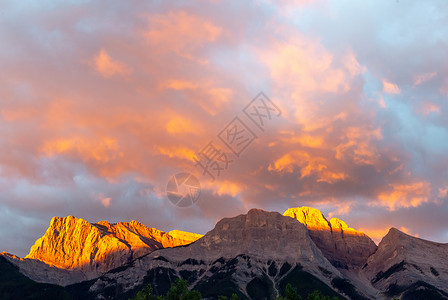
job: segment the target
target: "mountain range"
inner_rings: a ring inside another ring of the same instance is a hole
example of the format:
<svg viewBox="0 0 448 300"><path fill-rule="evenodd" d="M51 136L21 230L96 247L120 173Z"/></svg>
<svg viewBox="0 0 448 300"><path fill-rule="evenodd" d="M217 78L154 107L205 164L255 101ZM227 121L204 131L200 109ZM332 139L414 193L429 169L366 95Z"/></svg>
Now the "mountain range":
<svg viewBox="0 0 448 300"><path fill-rule="evenodd" d="M221 295L229 296L236 293L240 299L274 299L283 294L288 283L298 288L299 295L305 296L317 289L326 295L345 299L448 299L448 244L435 243L411 236L392 227L377 246L366 234L349 227L342 220L335 218L327 220L319 210L307 207L287 209L284 214L253 209L246 214L220 220L213 229L203 236L177 230L166 232L147 227L137 221L114 223L104 221L91 224L84 220L70 216L64 218L54 217L44 236L37 240L26 257L22 258L6 253L0 254L0 299L127 299L134 296L141 288L150 283L157 294L164 294L177 278L183 278L206 299L216 299Z"/></svg>

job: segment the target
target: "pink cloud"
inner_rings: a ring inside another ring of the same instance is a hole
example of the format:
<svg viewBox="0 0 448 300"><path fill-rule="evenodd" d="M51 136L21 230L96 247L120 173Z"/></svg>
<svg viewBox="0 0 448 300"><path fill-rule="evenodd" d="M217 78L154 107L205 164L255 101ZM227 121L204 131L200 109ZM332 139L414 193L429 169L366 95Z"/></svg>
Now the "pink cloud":
<svg viewBox="0 0 448 300"><path fill-rule="evenodd" d="M443 86L438 90L442 93L447 96L448 96L448 78L446 81L445 79L444 86Z"/></svg>
<svg viewBox="0 0 448 300"><path fill-rule="evenodd" d="M107 208L110 206L111 198L109 197L105 198L104 197L101 201L102 205Z"/></svg>
<svg viewBox="0 0 448 300"><path fill-rule="evenodd" d="M117 74L124 75L128 75L132 73L132 69L125 64L121 62L112 59L106 51L103 49L95 56L93 65L94 69L98 72L103 76L107 78Z"/></svg>
<svg viewBox="0 0 448 300"><path fill-rule="evenodd" d="M400 94L401 92L400 88L395 84L390 82L385 79L382 80L383 86L383 92L384 92L388 94Z"/></svg>
<svg viewBox="0 0 448 300"><path fill-rule="evenodd" d="M418 107L418 112L425 116L427 116L432 113L435 113L440 114L440 106L432 102L424 101L426 102L421 103L419 109Z"/></svg>
<svg viewBox="0 0 448 300"><path fill-rule="evenodd" d="M432 72L430 73L425 73L417 75L414 80L414 86L416 86L426 82L430 80L436 76L437 74L437 72Z"/></svg>

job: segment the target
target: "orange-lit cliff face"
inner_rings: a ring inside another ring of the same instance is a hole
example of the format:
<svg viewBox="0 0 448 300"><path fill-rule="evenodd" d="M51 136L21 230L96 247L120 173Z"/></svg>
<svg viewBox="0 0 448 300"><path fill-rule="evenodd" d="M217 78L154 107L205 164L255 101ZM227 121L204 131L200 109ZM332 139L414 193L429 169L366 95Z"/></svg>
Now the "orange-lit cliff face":
<svg viewBox="0 0 448 300"><path fill-rule="evenodd" d="M158 230L154 228L149 228L136 221L115 223L111 224L106 221L102 221L92 225L85 220L69 216L64 218L54 217L44 236L36 241L26 258L36 259L60 268L81 270L90 273L89 277L105 272L122 265L134 259L157 249L185 245L199 239L202 235L179 231L176 231L172 234Z"/></svg>
<svg viewBox="0 0 448 300"><path fill-rule="evenodd" d="M309 207L299 207L297 208L291 208L285 211L283 215L291 217L296 219L303 224L310 230L320 230L334 232L341 232L345 234L363 236L367 236L362 232L348 227L345 222L337 218L333 218L328 221L321 212L317 209Z"/></svg>
<svg viewBox="0 0 448 300"><path fill-rule="evenodd" d="M310 236L326 257L335 265L343 268L358 267L362 266L370 255L374 253L377 247L373 241L364 233L348 227L345 222L337 218L333 218L328 221L319 210L308 207L299 207L297 208L291 208L285 211L284 216L288 216L296 219L308 228Z"/></svg>

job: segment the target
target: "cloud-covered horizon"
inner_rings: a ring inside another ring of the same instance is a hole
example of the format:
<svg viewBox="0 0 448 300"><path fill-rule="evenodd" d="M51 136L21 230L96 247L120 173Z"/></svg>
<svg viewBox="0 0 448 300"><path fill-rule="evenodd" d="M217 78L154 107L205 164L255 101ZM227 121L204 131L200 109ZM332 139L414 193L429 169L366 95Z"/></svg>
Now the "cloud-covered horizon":
<svg viewBox="0 0 448 300"><path fill-rule="evenodd" d="M72 215L94 222L107 220L111 222L137 220L148 226L167 231L177 229L205 234L221 218L234 216L254 207L283 213L288 207L309 206L318 208L328 217L338 217L354 228L363 230L378 242L390 227L396 227L410 234L439 242L448 242L448 69L445 62L448 49L448 4L444 1L301 1L182 1L174 2L142 1L124 2L62 1L20 2L9 0L0 4L0 135L0 249L24 257L36 239L44 233L52 217ZM237 115L252 128L257 137L213 182L195 164L194 157L211 141L225 149L217 136ZM169 177L180 172L191 172L201 180L202 194L198 202L189 208L176 208L164 195ZM261 132L242 111L259 92L264 92L281 111L281 117L272 117Z"/></svg>

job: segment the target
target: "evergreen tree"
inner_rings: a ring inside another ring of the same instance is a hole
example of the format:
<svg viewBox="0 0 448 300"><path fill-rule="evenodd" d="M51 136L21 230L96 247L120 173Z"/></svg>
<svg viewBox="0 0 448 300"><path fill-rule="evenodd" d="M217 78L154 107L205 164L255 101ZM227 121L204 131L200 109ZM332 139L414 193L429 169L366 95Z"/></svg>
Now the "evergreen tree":
<svg viewBox="0 0 448 300"><path fill-rule="evenodd" d="M194 291L190 291L188 288L188 283L186 280L182 279L177 279L175 283L176 284L172 284L170 290L169 290L164 298L167 300L199 300L203 297L201 295L198 291L192 290Z"/></svg>
<svg viewBox="0 0 448 300"><path fill-rule="evenodd" d="M149 284L140 291L139 291L135 297L129 300L198 300L203 299L201 295L197 290L190 291L188 288L188 284L186 280L182 279L177 279L176 282L171 285L170 289L165 296L156 296L154 295L152 286Z"/></svg>
<svg viewBox="0 0 448 300"><path fill-rule="evenodd" d="M289 282L286 286L285 293L285 297L280 296L280 297L277 298L277 300L302 300L302 298L297 292L297 288L292 287L292 286Z"/></svg>
<svg viewBox="0 0 448 300"><path fill-rule="evenodd" d="M135 297L129 300L159 300L160 298L154 295L152 286L151 285L151 284L146 285L143 289L139 291Z"/></svg>

